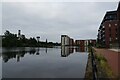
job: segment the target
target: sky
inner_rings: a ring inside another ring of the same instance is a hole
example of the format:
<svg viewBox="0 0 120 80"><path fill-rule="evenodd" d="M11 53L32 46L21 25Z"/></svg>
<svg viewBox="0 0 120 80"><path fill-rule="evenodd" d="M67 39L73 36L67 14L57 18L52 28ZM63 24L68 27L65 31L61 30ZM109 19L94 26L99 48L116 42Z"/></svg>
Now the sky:
<svg viewBox="0 0 120 80"><path fill-rule="evenodd" d="M2 34L7 30L8 30L13 33L17 34L18 30L21 30L22 32L27 38L32 37L40 36L40 40L45 41L47 38L48 40L49 41L58 42L62 41L60 40L61 35L67 35L72 38L76 40L83 39L96 39L97 37L97 32L101 22L106 12L107 11L116 10L118 5L118 2L2 2Z"/></svg>

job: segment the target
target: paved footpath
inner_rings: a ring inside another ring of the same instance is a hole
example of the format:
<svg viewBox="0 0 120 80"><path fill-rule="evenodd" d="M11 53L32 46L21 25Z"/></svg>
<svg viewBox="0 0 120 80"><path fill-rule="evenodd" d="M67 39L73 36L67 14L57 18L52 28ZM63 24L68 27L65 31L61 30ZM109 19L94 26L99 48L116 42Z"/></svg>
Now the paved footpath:
<svg viewBox="0 0 120 80"><path fill-rule="evenodd" d="M106 49L102 49L94 48L95 49L97 54L101 54L107 59L108 63L113 71L113 72L116 76L120 76L120 52L115 50Z"/></svg>

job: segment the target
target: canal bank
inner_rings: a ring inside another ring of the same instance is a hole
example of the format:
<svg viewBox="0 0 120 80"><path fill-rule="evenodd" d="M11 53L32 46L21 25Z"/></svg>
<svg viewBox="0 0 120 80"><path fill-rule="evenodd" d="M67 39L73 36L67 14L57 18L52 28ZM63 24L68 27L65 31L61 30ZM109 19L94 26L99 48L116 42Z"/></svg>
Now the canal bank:
<svg viewBox="0 0 120 80"><path fill-rule="evenodd" d="M111 79L112 78L113 79L114 78L115 80L118 79L116 80L120 79L120 71L119 66L120 68L120 61L119 63L120 57L120 52L114 50L104 49L93 48L93 50L92 48L95 57L95 61L97 69L97 78L107 78ZM92 68L91 53L89 52L88 60L86 70L85 78L86 80L91 79L92 80L93 78L92 74L93 74Z"/></svg>
<svg viewBox="0 0 120 80"><path fill-rule="evenodd" d="M97 74L96 61L95 56L94 56L92 48L89 47L88 52L89 52L87 64L85 76L85 80L96 80L97 78Z"/></svg>
<svg viewBox="0 0 120 80"><path fill-rule="evenodd" d="M92 80L93 76L92 78L93 71L92 73L92 69L91 56L89 52L88 59L86 69L85 76L85 80Z"/></svg>
<svg viewBox="0 0 120 80"><path fill-rule="evenodd" d="M109 78L119 78L120 79L120 70L119 67L120 67L120 63L119 60L120 60L120 52L119 51L111 50L111 49L98 49L98 48L94 48L94 52L95 52L96 56L102 56L106 60L106 66L108 66L108 68L104 70L106 70L106 73ZM106 68L106 67L105 68Z"/></svg>

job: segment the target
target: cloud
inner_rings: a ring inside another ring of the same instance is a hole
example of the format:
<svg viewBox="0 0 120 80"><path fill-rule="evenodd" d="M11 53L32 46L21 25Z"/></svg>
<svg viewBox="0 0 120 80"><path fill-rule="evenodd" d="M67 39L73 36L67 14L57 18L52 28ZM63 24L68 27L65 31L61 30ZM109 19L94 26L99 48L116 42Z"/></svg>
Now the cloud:
<svg viewBox="0 0 120 80"><path fill-rule="evenodd" d="M1 22L0 27L0 36L2 33L2 3L0 3L0 24Z"/></svg>
<svg viewBox="0 0 120 80"><path fill-rule="evenodd" d="M37 2L39 3L33 2L21 2L23 3L13 2L14 3L5 2L4 4L3 2L2 9L3 17L2 19L3 23L2 27L4 33L5 30L9 30L12 32L17 33L17 29L21 29L23 34L24 34L28 37L33 36L35 37L39 35L40 37L41 35L41 40L45 40L47 38L49 41L60 42L60 35L62 34L66 34L75 39L85 39L96 38L97 34L97 29L98 29L104 15L107 10L115 10L117 7L117 2L112 2L106 3L100 2L102 3L94 2Z"/></svg>
<svg viewBox="0 0 120 80"><path fill-rule="evenodd" d="M118 2L120 0L2 0L2 2Z"/></svg>

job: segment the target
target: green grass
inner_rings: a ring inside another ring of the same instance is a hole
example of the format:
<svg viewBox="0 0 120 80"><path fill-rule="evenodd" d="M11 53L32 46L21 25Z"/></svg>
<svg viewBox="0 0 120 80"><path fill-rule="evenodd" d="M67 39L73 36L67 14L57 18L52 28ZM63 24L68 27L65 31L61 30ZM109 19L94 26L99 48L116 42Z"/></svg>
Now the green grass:
<svg viewBox="0 0 120 80"><path fill-rule="evenodd" d="M112 70L107 62L106 58L100 54L96 54L95 56L98 63L99 68L103 68L99 70L105 70L100 72L106 72L103 74L106 74L106 77L111 78L115 77L114 76Z"/></svg>
<svg viewBox="0 0 120 80"><path fill-rule="evenodd" d="M97 60L101 62L102 61L103 62L107 62L107 61L101 54L97 54L96 57Z"/></svg>

